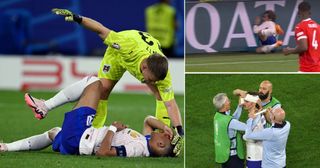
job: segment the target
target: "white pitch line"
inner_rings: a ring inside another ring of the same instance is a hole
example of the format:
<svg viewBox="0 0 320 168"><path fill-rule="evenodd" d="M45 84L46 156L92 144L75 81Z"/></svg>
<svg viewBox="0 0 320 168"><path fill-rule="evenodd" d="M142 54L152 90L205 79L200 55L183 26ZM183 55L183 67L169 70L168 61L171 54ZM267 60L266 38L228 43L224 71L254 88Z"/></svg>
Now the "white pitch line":
<svg viewBox="0 0 320 168"><path fill-rule="evenodd" d="M243 62L245 61L237 62L227 62L213 63L209 63L193 64L186 64L186 66L196 66L211 65L227 65L242 64L250 64L265 63L274 63L285 62L289 62L298 61L296 60L281 60L277 61L255 61Z"/></svg>

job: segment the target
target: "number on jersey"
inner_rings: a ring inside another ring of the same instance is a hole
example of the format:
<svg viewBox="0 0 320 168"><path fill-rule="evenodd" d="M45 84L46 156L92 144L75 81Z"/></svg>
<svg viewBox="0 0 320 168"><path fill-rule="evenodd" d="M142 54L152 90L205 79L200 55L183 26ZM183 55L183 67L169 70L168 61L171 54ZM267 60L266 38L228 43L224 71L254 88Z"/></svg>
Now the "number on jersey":
<svg viewBox="0 0 320 168"><path fill-rule="evenodd" d="M318 47L318 42L316 38L316 30L314 30L312 40L312 47L315 48L316 51Z"/></svg>
<svg viewBox="0 0 320 168"><path fill-rule="evenodd" d="M91 126L95 115L93 113L92 115L88 115L87 117L86 126Z"/></svg>
<svg viewBox="0 0 320 168"><path fill-rule="evenodd" d="M150 40L149 42L148 40L148 36L151 36L149 34L141 32L139 32L140 36L141 36L142 40L150 46L151 46L155 43L154 42Z"/></svg>

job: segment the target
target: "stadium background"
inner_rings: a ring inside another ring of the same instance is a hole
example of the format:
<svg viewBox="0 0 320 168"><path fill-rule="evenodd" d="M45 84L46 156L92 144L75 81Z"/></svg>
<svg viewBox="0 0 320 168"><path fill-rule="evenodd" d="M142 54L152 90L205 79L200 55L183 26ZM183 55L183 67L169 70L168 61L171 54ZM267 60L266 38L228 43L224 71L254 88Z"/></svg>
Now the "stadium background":
<svg viewBox="0 0 320 168"><path fill-rule="evenodd" d="M294 30L295 26L300 20L297 15L297 6L304 0L273 0L267 1L245 0L241 1L233 0L218 1L202 0L203 1L186 0L186 71L193 72L206 72L210 71L217 72L232 72L236 71L241 72L294 72L298 71L298 64L297 55L285 56L278 52L285 46L295 47ZM277 16L276 22L283 28L284 34L279 36L279 40L283 40L283 46L277 49L275 53L265 54L255 54L255 50L259 43L252 29L255 16L259 16L267 10L274 10ZM319 17L320 13L319 9L320 1L314 0L307 1L311 4L311 18L319 23L320 19Z"/></svg>
<svg viewBox="0 0 320 168"><path fill-rule="evenodd" d="M286 118L291 124L291 128L286 148L287 160L286 158L287 167L292 168L300 168L302 167L315 168L319 167L319 140L318 136L319 120L318 113L319 91L318 87L320 83L319 75L283 74L258 74L254 75L244 74L196 74L188 74L186 77L186 98L185 102L186 108L186 168L199 167L200 162L202 168L214 168L221 167L215 161L213 132L214 130L213 119L216 111L213 106L212 101L213 97L218 93L225 92L231 100L231 113L233 113L238 103L238 97L232 95L233 90L239 88L244 90L253 91L258 90L259 84L264 80L270 80L273 84L273 91L272 95L280 101L286 113ZM248 113L244 110L240 119L241 121L246 122Z"/></svg>
<svg viewBox="0 0 320 168"><path fill-rule="evenodd" d="M46 99L54 95L56 91L82 78L87 75L96 74L106 47L95 33L89 31L74 23L66 23L62 17L56 16L51 13L51 8L66 8L80 14L94 19L106 26L116 31L131 29L145 30L144 10L148 6L154 4L158 0L128 1L107 0L109 1L89 0L80 1L76 0L55 1L45 0L2 0L0 4L0 113L0 140L7 142L40 133L52 127L62 125L63 113L69 111L74 104L68 104L53 111L48 118L42 121L37 121L24 103L23 96L25 91L31 91L35 96ZM107 166L126 167L183 167L183 157L175 158L135 158L131 159L115 158L106 158L102 159L93 157L62 156L53 152L49 148L40 152L0 153L0 167L72 167L95 166L103 167ZM114 120L122 121L138 131L142 131L142 122L145 116L155 114L155 101L147 88L126 72L118 84L110 98L108 118L106 124L111 124ZM184 95L184 63L183 59L184 41L184 16L184 0L172 0L171 5L175 7L179 24L176 36L177 43L174 49L179 58L169 58L170 66L173 79L173 87L176 92L176 99L182 115L184 117Z"/></svg>
<svg viewBox="0 0 320 168"><path fill-rule="evenodd" d="M0 32L0 54L50 54L55 53L69 55L86 56L90 55L95 56L100 56L104 54L105 46L101 41L99 37L94 33L84 29L76 24L65 23L63 18L56 16L51 13L51 8L66 8L81 15L90 17L98 21L107 27L113 30L118 31L133 29L145 31L145 19L144 14L145 8L159 1L153 0L131 1L127 0L123 1L111 0L106 1L96 0L86 0L82 1L74 0L55 1L47 0L4 0L0 2L0 23L1 27ZM179 24L176 39L177 40L176 51L179 56L183 58L184 20L184 7L183 0L172 0L171 4L175 7Z"/></svg>

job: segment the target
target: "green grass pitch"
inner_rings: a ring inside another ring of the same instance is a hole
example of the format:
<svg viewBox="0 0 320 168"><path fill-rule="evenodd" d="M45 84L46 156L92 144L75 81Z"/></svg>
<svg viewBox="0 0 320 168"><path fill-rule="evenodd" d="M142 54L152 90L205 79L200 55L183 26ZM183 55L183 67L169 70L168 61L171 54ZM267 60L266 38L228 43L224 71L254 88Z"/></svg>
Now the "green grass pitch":
<svg viewBox="0 0 320 168"><path fill-rule="evenodd" d="M260 54L250 53L214 53L210 54L195 54L186 56L186 72L298 72L298 54L293 55L285 56L281 53Z"/></svg>
<svg viewBox="0 0 320 168"><path fill-rule="evenodd" d="M47 167L114 167L135 168L163 167L182 168L184 165L184 159L183 155L177 158L119 158L115 157L111 158L100 158L93 156L64 156L52 151L51 146L41 151L33 151L0 153L0 168L9 167ZM50 112L47 118L40 121L34 118L33 114L24 102L24 93L16 91L8 91L0 90L0 140L7 142L27 137L32 135L41 133L53 127L62 125L64 113L71 110L74 104L66 104ZM116 93L111 95L108 104L108 116L106 125L110 125L114 121L121 121L137 131L142 131L144 117L148 115L155 115L155 101L152 95L140 94L120 94ZM52 92L32 92L35 97L43 98L47 99L55 94ZM183 118L184 97L180 95L176 95L176 99Z"/></svg>
<svg viewBox="0 0 320 168"><path fill-rule="evenodd" d="M186 77L186 101L185 99L186 108L186 167L189 168L202 166L200 168L216 168L220 167L214 160L215 156L214 152L213 127L213 119L215 110L212 104L212 99L214 95L221 92L225 92L231 100L232 105L231 110L233 114L239 99L232 95L232 91L237 88L252 91L257 90L261 81L266 80L270 80L273 84L273 96L277 98L281 103L286 113L286 119L291 122L291 128L286 148L287 158L287 167L292 168L315 168L319 167L320 162L319 158L320 154L319 147L319 131L320 121L319 112L320 92L319 88L320 84L320 75L300 75L302 74L278 75L274 74L268 75L247 75L211 74L198 75L188 74ZM245 122L247 118L247 113L244 109L241 117L241 121Z"/></svg>

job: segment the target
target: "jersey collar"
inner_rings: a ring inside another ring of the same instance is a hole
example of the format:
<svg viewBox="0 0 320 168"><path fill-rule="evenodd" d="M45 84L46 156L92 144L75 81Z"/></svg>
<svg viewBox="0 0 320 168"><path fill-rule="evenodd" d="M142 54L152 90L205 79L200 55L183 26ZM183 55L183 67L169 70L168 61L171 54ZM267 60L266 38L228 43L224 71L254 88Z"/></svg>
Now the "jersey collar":
<svg viewBox="0 0 320 168"><path fill-rule="evenodd" d="M282 121L284 122L281 124L273 123L275 124L271 127L276 128L282 128L286 125L286 121Z"/></svg>
<svg viewBox="0 0 320 168"><path fill-rule="evenodd" d="M312 19L310 18L306 18L308 19L304 19L303 21L310 21Z"/></svg>
<svg viewBox="0 0 320 168"><path fill-rule="evenodd" d="M230 110L227 111L222 112L218 112L222 114L225 115L230 115Z"/></svg>
<svg viewBox="0 0 320 168"><path fill-rule="evenodd" d="M149 144L150 138L151 140L151 135L146 135L145 137L147 142L147 146L150 156L151 157L155 156L152 152Z"/></svg>

